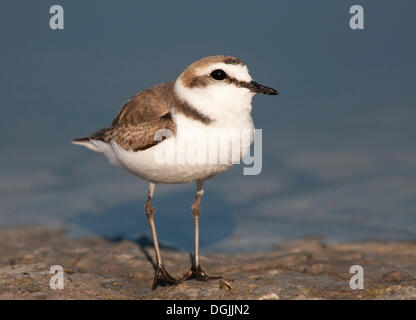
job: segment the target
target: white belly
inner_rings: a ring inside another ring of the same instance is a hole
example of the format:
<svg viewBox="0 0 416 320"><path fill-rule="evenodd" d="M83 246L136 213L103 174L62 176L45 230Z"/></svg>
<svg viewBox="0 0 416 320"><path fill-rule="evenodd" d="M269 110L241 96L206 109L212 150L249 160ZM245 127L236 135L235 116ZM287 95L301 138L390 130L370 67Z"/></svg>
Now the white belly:
<svg viewBox="0 0 416 320"><path fill-rule="evenodd" d="M113 142L109 147L109 151L113 154L109 157L110 163L128 171L133 174L138 176L146 180L156 183L185 183L209 178L230 168L233 163L219 164L200 164L196 163L192 164L187 162L176 159L172 162L167 161L163 162L157 160L158 154L163 154L171 151L176 145L176 139L172 138L159 143L155 146L146 150L134 152L125 150ZM176 158L177 153L175 152L171 155Z"/></svg>
<svg viewBox="0 0 416 320"><path fill-rule="evenodd" d="M113 141L108 144L104 153L111 163L144 179L156 183L185 183L210 178L228 169L234 164L239 162L241 158L249 151L253 138L253 126L250 118L243 127L229 128L225 130L206 125L190 120L178 119L176 136L171 137L146 150L140 151L127 151ZM242 129L245 133L244 138L238 134ZM215 134L219 134L220 139L215 140ZM247 138L247 132L251 133Z"/></svg>

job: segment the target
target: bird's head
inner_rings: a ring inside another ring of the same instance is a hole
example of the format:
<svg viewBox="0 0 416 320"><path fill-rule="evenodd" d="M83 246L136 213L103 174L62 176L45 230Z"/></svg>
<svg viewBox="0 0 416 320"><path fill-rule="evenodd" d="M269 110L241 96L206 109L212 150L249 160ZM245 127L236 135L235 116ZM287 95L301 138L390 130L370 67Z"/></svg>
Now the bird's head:
<svg viewBox="0 0 416 320"><path fill-rule="evenodd" d="M227 114L232 115L238 113L251 111L251 102L252 98L256 93L260 93L270 95L277 95L278 91L260 84L254 81L250 75L247 67L240 59L230 56L219 55L204 58L193 63L185 69L175 82L175 91L178 96L204 115L206 115L212 119L218 119L223 117Z"/></svg>

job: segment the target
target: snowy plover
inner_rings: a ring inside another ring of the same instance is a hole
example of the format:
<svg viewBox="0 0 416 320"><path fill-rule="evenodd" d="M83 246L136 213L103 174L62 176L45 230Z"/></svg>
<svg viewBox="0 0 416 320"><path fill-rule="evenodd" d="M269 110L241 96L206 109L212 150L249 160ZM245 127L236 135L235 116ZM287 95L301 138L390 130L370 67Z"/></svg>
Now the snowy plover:
<svg viewBox="0 0 416 320"><path fill-rule="evenodd" d="M155 155L173 151L177 155L190 150L198 152L201 143L197 140L185 140L185 150L177 151L179 133L186 131L197 132L199 136L209 135L213 129L225 131L232 130L252 132L254 128L251 115L251 101L255 93L278 95L277 91L253 81L245 64L235 57L219 55L204 58L193 63L185 69L175 81L161 84L140 92L124 104L109 127L100 130L85 138L74 139L72 143L81 145L106 156L110 163L150 182L145 210L153 240L157 266L153 283L153 289L162 281L168 284L176 284L184 280L193 278L204 281L219 277L210 277L202 270L199 259L199 217L201 213L201 198L204 192L203 185L204 181L230 168L234 162L233 156L226 162L193 163L176 161L161 164ZM196 181L196 193L192 208L194 223L195 241L193 263L189 271L179 280L172 278L164 267L160 253L154 220L155 211L152 202L156 183L186 183ZM237 156L240 158L249 151L253 138L252 133L246 141L237 141L241 149ZM219 151L217 147L209 149ZM162 134L167 131L172 134Z"/></svg>

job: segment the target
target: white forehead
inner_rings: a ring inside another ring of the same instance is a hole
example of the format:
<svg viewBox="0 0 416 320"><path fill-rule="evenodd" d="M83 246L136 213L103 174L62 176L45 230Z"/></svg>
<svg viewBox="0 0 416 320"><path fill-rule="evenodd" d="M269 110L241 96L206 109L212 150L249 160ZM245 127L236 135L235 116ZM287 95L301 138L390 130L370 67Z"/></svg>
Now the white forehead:
<svg viewBox="0 0 416 320"><path fill-rule="evenodd" d="M229 77L237 79L237 80L249 82L253 80L252 79L249 73L248 69L246 65L236 64L227 64L220 62L222 63L215 63L204 67L197 70L197 75L200 76L208 74L217 69L220 69L224 71Z"/></svg>

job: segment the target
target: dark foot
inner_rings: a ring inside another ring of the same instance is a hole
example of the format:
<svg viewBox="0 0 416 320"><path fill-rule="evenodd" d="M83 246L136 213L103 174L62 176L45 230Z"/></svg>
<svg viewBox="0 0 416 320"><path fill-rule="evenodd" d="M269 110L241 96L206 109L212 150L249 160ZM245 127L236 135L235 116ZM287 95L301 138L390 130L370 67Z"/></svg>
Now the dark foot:
<svg viewBox="0 0 416 320"><path fill-rule="evenodd" d="M196 267L197 266L192 266L190 269L184 276L181 280L182 281L193 279L200 281L205 281L218 279L222 279L222 277L220 276L210 276L205 273L200 266Z"/></svg>
<svg viewBox="0 0 416 320"><path fill-rule="evenodd" d="M152 290L157 289L155 288L159 285L176 285L180 283L181 282L177 280L171 276L169 274L164 267L165 266L158 266L155 272L154 281L153 280Z"/></svg>

